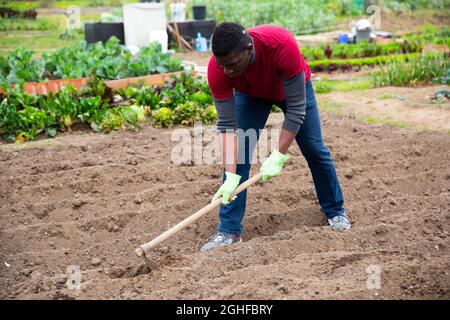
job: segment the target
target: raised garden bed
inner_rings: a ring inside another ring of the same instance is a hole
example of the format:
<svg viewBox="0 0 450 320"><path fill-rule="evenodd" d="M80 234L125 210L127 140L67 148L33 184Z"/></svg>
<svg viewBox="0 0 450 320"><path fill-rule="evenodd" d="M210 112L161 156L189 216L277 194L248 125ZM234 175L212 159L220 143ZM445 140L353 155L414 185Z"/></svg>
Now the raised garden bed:
<svg viewBox="0 0 450 320"><path fill-rule="evenodd" d="M301 48L301 51L306 60L311 61L329 59L350 59L363 58L401 54L420 53L423 49L423 43L414 39L406 40L400 39L397 41L392 41L385 43L378 43L374 42L370 43L366 41L358 44L336 44L312 48L306 47Z"/></svg>
<svg viewBox="0 0 450 320"><path fill-rule="evenodd" d="M400 55L382 56L366 58L354 59L328 59L313 61L308 61L308 64L313 72L331 72L339 70L343 72L353 70L353 68L359 69L363 66L374 66L384 64L395 61L400 62L405 62L414 57L420 54L403 54L405 55Z"/></svg>
<svg viewBox="0 0 450 320"><path fill-rule="evenodd" d="M207 81L201 77L196 77L195 73L184 72L177 75L159 75L154 80L158 85L129 86L118 89L112 89L107 86L104 80L97 77L90 79L86 85L80 91L69 85L63 88L56 93L47 95L31 95L18 88L8 88L8 96L0 99L0 136L8 142L32 140L43 133L52 138L60 132L71 131L71 127L77 123L84 123L96 132L108 132L125 128L138 129L141 123L148 121L155 127L170 127L174 125L193 125L195 121L201 121L206 124L215 123L217 115ZM139 78L123 81L121 85L141 83L150 79Z"/></svg>
<svg viewBox="0 0 450 320"><path fill-rule="evenodd" d="M90 78L85 76L84 78L72 79L59 79L42 82L28 82L24 84L24 92L30 94L41 95L45 95L49 93L57 93L69 83L74 89L80 90L87 84ZM172 73L159 74L136 77L105 81L105 85L110 88L115 90L142 83L146 85L161 85L173 76L179 76L181 72L170 72ZM5 91L0 88L0 93L7 94L7 91ZM10 85L11 89L16 85Z"/></svg>
<svg viewBox="0 0 450 320"><path fill-rule="evenodd" d="M44 53L41 59L32 59L33 52L29 50L18 49L10 53L6 59L0 56L0 85L9 85L24 82L43 82L56 79L74 79L90 77L93 73L100 78L107 80L116 80L125 78L146 76L152 74L160 74L179 71L183 70L181 59L173 57L167 53L162 53L160 43L153 43L146 47L141 48L135 57L127 48L120 44L118 38L112 37L104 44L100 42L93 44L88 44L84 41L72 47L62 48L52 53Z"/></svg>

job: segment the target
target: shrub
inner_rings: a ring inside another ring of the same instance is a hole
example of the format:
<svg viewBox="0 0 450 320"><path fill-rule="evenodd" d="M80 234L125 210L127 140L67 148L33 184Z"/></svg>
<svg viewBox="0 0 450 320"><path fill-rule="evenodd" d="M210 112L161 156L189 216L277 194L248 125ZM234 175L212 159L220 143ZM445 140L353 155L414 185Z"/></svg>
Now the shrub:
<svg viewBox="0 0 450 320"><path fill-rule="evenodd" d="M446 69L450 67L449 54L439 52L437 53L428 53L410 58L408 62L406 63L394 60L380 71L371 72L371 81L375 87L392 86L414 85L422 83L429 83L432 79L437 78L444 77Z"/></svg>

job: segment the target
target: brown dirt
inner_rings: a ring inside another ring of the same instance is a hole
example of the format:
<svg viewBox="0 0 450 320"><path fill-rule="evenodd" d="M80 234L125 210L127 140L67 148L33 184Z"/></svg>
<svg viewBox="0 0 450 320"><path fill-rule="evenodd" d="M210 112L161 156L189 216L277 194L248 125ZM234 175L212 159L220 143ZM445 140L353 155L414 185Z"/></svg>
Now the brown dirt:
<svg viewBox="0 0 450 320"><path fill-rule="evenodd" d="M335 92L328 94L319 95L318 99L325 111L331 111L338 114L353 114L359 119L365 121L370 120L382 123L387 122L398 126L413 128L418 131L424 131L435 130L450 133L450 102L447 98L442 101L433 101L432 98L437 90L444 89L448 90L450 86L427 86L425 87L389 87L350 92Z"/></svg>
<svg viewBox="0 0 450 320"><path fill-rule="evenodd" d="M413 12L415 13L407 12L402 12L397 14L384 11L382 12L381 21L381 26L383 31L388 31L393 32L398 35L419 31L420 31L424 24L431 24L436 27L444 27L448 26L448 22L450 18L450 10L442 10L441 12L423 11Z"/></svg>
<svg viewBox="0 0 450 320"><path fill-rule="evenodd" d="M450 299L449 207L450 203L450 135L438 132L422 132L385 125L367 125L348 115L322 113L324 139L332 152L354 229L345 233L332 232L319 210L307 165L294 145L289 152L294 155L283 174L283 178L250 188L243 243L201 254L198 249L217 227L217 213L211 213L194 225L158 247L152 255L160 267L151 273L134 254L135 247L148 241L207 204L219 184L221 165L176 166L170 162L172 129L163 130L147 127L138 132L116 132L108 135L80 132L20 145L0 145L0 298L25 299L122 299L361 299ZM81 270L81 291L66 289L66 270L69 265L79 265ZM367 267L378 264L381 271L381 288L377 290L367 288ZM281 114L273 114L268 127L278 127L282 119Z"/></svg>

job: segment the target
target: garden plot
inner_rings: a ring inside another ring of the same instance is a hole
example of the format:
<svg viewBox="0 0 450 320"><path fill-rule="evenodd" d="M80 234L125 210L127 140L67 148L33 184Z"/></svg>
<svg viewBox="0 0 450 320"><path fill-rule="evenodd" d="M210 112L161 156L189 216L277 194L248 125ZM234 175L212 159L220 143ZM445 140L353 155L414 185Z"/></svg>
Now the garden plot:
<svg viewBox="0 0 450 320"><path fill-rule="evenodd" d="M250 188L243 243L204 253L198 252L201 246L216 229L218 213L212 212L156 249L154 257L160 267L151 273L133 252L137 246L150 240L208 203L220 184L221 165L175 165L170 162L172 129L144 128L138 132L121 131L108 134L80 133L65 133L53 139L31 142L24 145L2 144L0 156L0 240L2 248L0 255L0 297L17 299L34 298L56 299L73 298L99 299L120 298L149 299L206 299L395 298L419 298L446 299L450 298L449 207L450 203L449 134L434 131L420 132L411 128L402 129L389 125L365 124L351 115L322 112L324 138L333 155L353 229L345 233L332 232L319 210L309 170L295 145L289 150L293 156L281 178ZM80 291L67 288L69 266L78 266L81 273ZM380 270L381 281L379 289L367 285L370 270ZM272 114L268 127L281 126L282 114ZM252 175L260 166L254 166Z"/></svg>
<svg viewBox="0 0 450 320"><path fill-rule="evenodd" d="M413 128L418 131L428 131L433 130L445 133L450 133L450 100L446 98L436 99L436 92L444 90L448 90L449 86L425 86L423 87L390 87L378 88L367 90L340 92L333 92L326 94L318 95L319 107L325 111L337 114L351 114L355 116L360 120L369 123L378 123L376 124L389 123L400 128Z"/></svg>

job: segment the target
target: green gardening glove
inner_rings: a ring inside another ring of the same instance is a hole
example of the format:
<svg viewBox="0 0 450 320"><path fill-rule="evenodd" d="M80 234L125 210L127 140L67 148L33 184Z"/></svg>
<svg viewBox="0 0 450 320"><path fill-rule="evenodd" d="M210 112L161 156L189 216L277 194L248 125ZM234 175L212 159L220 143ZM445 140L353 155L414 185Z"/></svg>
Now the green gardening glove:
<svg viewBox="0 0 450 320"><path fill-rule="evenodd" d="M225 205L229 204L229 199L231 195L235 190L239 184L241 177L242 176L229 172L225 172L225 174L226 178L224 183L223 184L214 196L211 201L212 202L213 202L222 196L222 204ZM231 201L233 201L236 197L235 195Z"/></svg>
<svg viewBox="0 0 450 320"><path fill-rule="evenodd" d="M284 164L290 157L288 154L283 154L278 151L279 150L274 150L271 154L263 163L261 167L260 171L262 174L261 182L266 182L269 180L273 177L281 175L280 174Z"/></svg>

